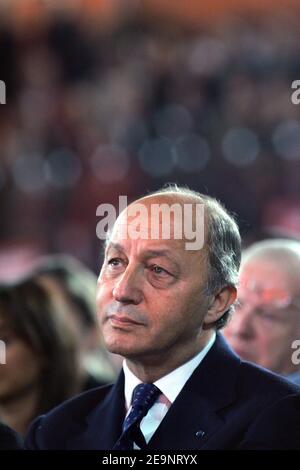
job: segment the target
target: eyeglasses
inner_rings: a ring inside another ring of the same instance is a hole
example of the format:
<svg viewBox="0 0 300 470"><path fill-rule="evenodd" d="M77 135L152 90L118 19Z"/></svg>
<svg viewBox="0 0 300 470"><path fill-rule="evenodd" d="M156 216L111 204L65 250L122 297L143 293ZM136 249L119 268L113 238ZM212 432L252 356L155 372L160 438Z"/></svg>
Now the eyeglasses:
<svg viewBox="0 0 300 470"><path fill-rule="evenodd" d="M290 306L296 307L300 309L300 298L294 297L289 294L285 289L276 287L270 283L263 286L259 285L254 281L250 281L243 284L243 289L245 293L244 297L247 299L247 303L258 304L262 306L266 306L276 308L286 308Z"/></svg>
<svg viewBox="0 0 300 470"><path fill-rule="evenodd" d="M289 320L290 315L282 315L290 308L294 308L296 312L300 314L300 299L292 296L285 290L277 287L271 284L262 286L254 282L248 282L247 284L243 284L243 299L238 299L235 309L237 314L250 307L254 312L256 317L261 320L262 323L272 325L276 323L282 323Z"/></svg>

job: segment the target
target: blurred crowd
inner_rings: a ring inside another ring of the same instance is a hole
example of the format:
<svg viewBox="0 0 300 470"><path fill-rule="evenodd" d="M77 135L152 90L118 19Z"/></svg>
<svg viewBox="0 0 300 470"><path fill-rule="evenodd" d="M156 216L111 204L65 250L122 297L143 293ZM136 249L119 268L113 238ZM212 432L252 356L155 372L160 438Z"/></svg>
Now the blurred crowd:
<svg viewBox="0 0 300 470"><path fill-rule="evenodd" d="M49 16L29 30L15 29L7 17L0 18L0 79L6 84L6 105L0 105L0 334L9 346L9 367L0 369L0 419L23 435L32 419L74 394L114 379L119 366L103 350L96 321L94 304L96 277L101 261L101 245L96 236L96 208L102 203L118 204L118 195L127 195L129 201L170 181L184 185L219 198L237 217L246 244L268 236L300 237L300 107L291 102L292 82L300 78L300 32L297 17L287 14L252 19L234 18L213 28L190 29L171 24L134 19L125 19L111 28L63 13ZM244 344L254 344L254 332L231 333L247 359ZM59 252L72 254L89 266L92 272L71 258L59 257L39 258L37 265L32 263L42 254ZM288 292L288 307L292 307L298 293ZM21 273L27 275L9 285L8 280ZM287 375L281 368L272 367L275 371Z"/></svg>
<svg viewBox="0 0 300 470"><path fill-rule="evenodd" d="M95 235L97 206L103 202L116 203L120 194L128 196L129 200L168 181L173 181L216 196L238 215L243 235L251 241L265 231L295 235L300 235L299 206L300 202L298 174L300 167L300 107L291 103L292 81L300 78L300 45L297 18L287 14L250 19L235 18L213 29L189 30L170 24L135 19L123 21L109 30L96 22L88 23L75 16L50 15L29 31L12 28L8 20L0 19L0 78L6 82L7 104L0 107L0 241L3 253L19 244L37 252L52 252L65 251L77 255L96 271L99 267L99 243Z"/></svg>

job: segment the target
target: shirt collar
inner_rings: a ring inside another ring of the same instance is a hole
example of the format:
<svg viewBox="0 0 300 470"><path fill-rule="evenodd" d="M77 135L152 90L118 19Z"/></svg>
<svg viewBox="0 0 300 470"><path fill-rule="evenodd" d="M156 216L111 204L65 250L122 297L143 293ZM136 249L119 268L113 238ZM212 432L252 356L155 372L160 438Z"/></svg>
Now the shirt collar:
<svg viewBox="0 0 300 470"><path fill-rule="evenodd" d="M174 402L187 381L198 366L202 361L215 342L216 336L215 331L206 346L195 356L190 360L160 379L155 382L154 383L172 404ZM141 382L129 369L124 359L123 365L123 369L125 377L125 394L126 408L129 409L131 404L132 396L134 388Z"/></svg>

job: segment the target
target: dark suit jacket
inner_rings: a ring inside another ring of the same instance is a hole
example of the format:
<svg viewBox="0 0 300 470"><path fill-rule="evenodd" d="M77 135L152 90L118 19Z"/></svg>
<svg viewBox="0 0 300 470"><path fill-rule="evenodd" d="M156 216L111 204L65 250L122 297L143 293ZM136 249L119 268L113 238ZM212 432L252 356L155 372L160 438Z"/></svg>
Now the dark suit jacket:
<svg viewBox="0 0 300 470"><path fill-rule="evenodd" d="M278 376L247 362L243 362L230 350L222 336L218 334L215 343L202 362L189 379L164 418L148 445L147 450L243 449L300 449L300 389ZM110 450L120 435L125 412L124 395L124 377L122 371L116 384L95 389L80 395L59 406L44 416L38 418L32 425L26 440L26 447L30 449L81 449Z"/></svg>
<svg viewBox="0 0 300 470"><path fill-rule="evenodd" d="M7 426L2 423L0 423L0 450L21 450L23 447L23 443L21 438L17 433Z"/></svg>

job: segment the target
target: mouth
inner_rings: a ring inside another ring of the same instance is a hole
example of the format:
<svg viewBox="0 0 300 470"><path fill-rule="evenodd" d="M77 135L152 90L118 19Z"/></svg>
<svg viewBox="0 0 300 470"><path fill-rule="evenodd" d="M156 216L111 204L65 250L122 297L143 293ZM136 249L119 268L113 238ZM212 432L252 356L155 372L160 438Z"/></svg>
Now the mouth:
<svg viewBox="0 0 300 470"><path fill-rule="evenodd" d="M134 321L133 319L124 315L120 315L114 314L108 317L108 321L109 321L111 325L117 328L123 328L137 326L142 326L142 323Z"/></svg>

